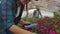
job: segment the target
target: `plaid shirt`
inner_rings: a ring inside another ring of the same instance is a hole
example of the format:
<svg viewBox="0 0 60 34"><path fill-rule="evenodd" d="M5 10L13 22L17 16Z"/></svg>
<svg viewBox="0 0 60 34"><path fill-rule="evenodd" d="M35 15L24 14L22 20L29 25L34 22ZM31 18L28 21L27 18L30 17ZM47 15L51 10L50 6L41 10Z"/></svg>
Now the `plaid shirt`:
<svg viewBox="0 0 60 34"><path fill-rule="evenodd" d="M8 28L13 24L14 24L13 20L15 12L14 8L16 3L15 0L1 0L0 7L0 30L4 30Z"/></svg>

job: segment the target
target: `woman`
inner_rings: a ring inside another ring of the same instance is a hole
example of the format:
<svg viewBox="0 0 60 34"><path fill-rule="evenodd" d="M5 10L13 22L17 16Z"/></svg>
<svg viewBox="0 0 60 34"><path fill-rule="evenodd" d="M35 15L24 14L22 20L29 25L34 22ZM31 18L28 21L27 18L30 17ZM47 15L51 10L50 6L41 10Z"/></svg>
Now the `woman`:
<svg viewBox="0 0 60 34"><path fill-rule="evenodd" d="M14 9L15 4L16 3L15 0L1 0L1 3L0 3L0 34L33 34L31 32L24 30L24 29L20 28L14 24L13 18L15 13L14 12L16 11ZM22 3L24 6L26 3L28 3L28 0L19 0L20 3ZM14 6L13 6L14 5ZM13 8L12 7L13 7Z"/></svg>

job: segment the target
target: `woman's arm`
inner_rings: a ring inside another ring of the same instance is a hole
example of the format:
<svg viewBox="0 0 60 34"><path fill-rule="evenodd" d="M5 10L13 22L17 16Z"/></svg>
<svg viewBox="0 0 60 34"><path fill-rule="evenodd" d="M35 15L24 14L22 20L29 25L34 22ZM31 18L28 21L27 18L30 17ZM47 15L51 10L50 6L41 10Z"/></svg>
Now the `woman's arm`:
<svg viewBox="0 0 60 34"><path fill-rule="evenodd" d="M15 34L32 34L32 32L30 32L18 27L19 26L13 25L12 25L9 30Z"/></svg>
<svg viewBox="0 0 60 34"><path fill-rule="evenodd" d="M27 31L15 25L13 25L8 29L15 34L32 34L32 32ZM26 0L20 0L20 1L24 6L27 2L28 4L28 0L26 3Z"/></svg>

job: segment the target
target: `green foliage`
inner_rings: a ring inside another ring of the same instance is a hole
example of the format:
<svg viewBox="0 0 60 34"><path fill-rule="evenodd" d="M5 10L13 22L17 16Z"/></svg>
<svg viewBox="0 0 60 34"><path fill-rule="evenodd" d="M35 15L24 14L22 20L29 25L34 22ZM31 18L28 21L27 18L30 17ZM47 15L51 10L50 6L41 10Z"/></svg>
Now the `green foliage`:
<svg viewBox="0 0 60 34"><path fill-rule="evenodd" d="M60 26L55 25L58 23L56 22L60 22L60 15L56 12L54 12L54 18L50 19L52 18L47 17L46 16L44 21L50 24L53 24L51 25L56 27L56 29L55 31L57 32L60 32ZM36 22L36 18L34 18L34 21L33 20L32 18L28 18L27 19L26 17L22 19L25 21L26 21L26 19L28 20L27 21L31 22L35 22ZM37 28L34 28L32 32L36 32L37 34L41 34L39 33ZM43 18L39 18L40 21L44 19Z"/></svg>

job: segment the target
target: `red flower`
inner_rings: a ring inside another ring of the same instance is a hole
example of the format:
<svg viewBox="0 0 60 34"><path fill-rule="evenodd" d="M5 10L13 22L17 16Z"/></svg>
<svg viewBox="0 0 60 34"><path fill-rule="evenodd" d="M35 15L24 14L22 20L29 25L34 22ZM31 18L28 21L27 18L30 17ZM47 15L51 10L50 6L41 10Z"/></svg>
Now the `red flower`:
<svg viewBox="0 0 60 34"><path fill-rule="evenodd" d="M48 23L46 23L45 26L50 28L51 25Z"/></svg>
<svg viewBox="0 0 60 34"><path fill-rule="evenodd" d="M42 21L45 22L46 22L46 18L43 18Z"/></svg>
<svg viewBox="0 0 60 34"><path fill-rule="evenodd" d="M57 25L60 26L60 22L57 22Z"/></svg>
<svg viewBox="0 0 60 34"><path fill-rule="evenodd" d="M57 29L53 26L52 25L51 30L55 31L53 30L55 30Z"/></svg>
<svg viewBox="0 0 60 34"><path fill-rule="evenodd" d="M39 24L36 28L40 29L41 26Z"/></svg>
<svg viewBox="0 0 60 34"><path fill-rule="evenodd" d="M42 32L44 32L44 30L45 29L41 28L37 31Z"/></svg>
<svg viewBox="0 0 60 34"><path fill-rule="evenodd" d="M56 33L59 34L60 34L60 32Z"/></svg>
<svg viewBox="0 0 60 34"><path fill-rule="evenodd" d="M39 20L37 20L38 25L37 26L38 29L40 29L40 28L43 24L43 22Z"/></svg>
<svg viewBox="0 0 60 34"><path fill-rule="evenodd" d="M38 20L35 22L41 23L43 21Z"/></svg>
<svg viewBox="0 0 60 34"><path fill-rule="evenodd" d="M25 29L29 31L33 30L33 28L27 28L29 29Z"/></svg>
<svg viewBox="0 0 60 34"><path fill-rule="evenodd" d="M49 31L48 28L44 28L46 34L48 34Z"/></svg>
<svg viewBox="0 0 60 34"><path fill-rule="evenodd" d="M51 30L50 30L49 34L56 34L56 32Z"/></svg>

